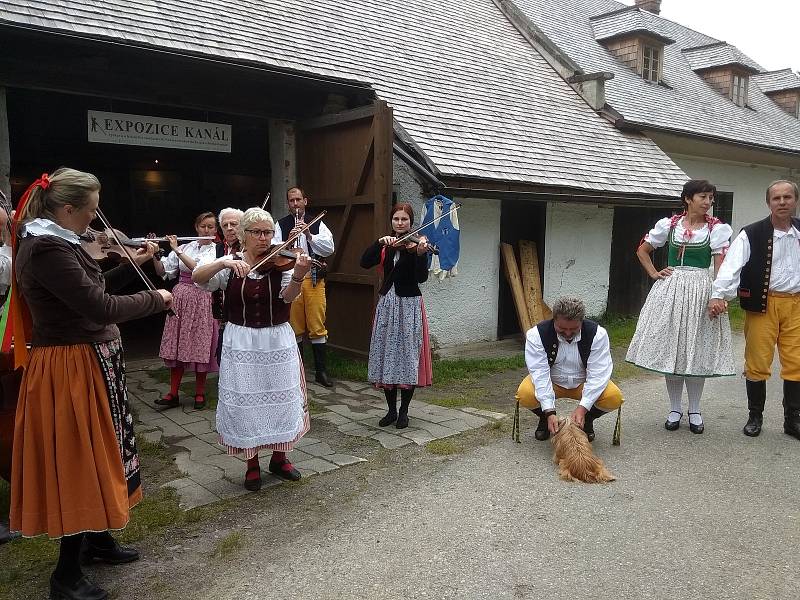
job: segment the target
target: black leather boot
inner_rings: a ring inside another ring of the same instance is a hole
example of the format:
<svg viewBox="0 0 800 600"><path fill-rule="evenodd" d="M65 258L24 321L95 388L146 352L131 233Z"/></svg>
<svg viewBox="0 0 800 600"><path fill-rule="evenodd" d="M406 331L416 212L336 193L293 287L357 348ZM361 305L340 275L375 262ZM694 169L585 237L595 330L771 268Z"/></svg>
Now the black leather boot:
<svg viewBox="0 0 800 600"><path fill-rule="evenodd" d="M800 381L790 381L784 380L783 384L784 398L783 402L784 406L784 432L800 441Z"/></svg>
<svg viewBox="0 0 800 600"><path fill-rule="evenodd" d="M397 391L396 387L391 389L384 389L388 410L387 414L379 421L379 427L385 427L390 425L396 421L398 417L397 410Z"/></svg>
<svg viewBox="0 0 800 600"><path fill-rule="evenodd" d="M542 409L540 407L531 410L540 418L538 424L534 434L536 440L541 441L545 441L550 437L550 433L548 428L547 417L543 413Z"/></svg>
<svg viewBox="0 0 800 600"><path fill-rule="evenodd" d="M325 357L326 359L326 344L322 343L312 344L316 374L315 381L321 385L328 388L333 387L333 384L328 377L326 370Z"/></svg>
<svg viewBox="0 0 800 600"><path fill-rule="evenodd" d="M606 414L607 413L594 406L586 413L585 417L583 430L586 434L589 441L592 442L595 438L595 433L593 427L594 420Z"/></svg>
<svg viewBox="0 0 800 600"><path fill-rule="evenodd" d="M415 387L410 387L412 388L401 389L401 405L398 414L396 424L396 429L403 429L409 426L408 411Z"/></svg>
<svg viewBox="0 0 800 600"><path fill-rule="evenodd" d="M113 537L109 532L90 532L85 534L82 548L81 563L86 564L96 561L114 565L129 563L140 559L140 553L134 548L121 546Z"/></svg>
<svg viewBox="0 0 800 600"><path fill-rule="evenodd" d="M763 413L766 397L766 381L756 381L746 380L746 387L748 402L749 415L748 420L743 429L743 433L750 437L757 437L761 431L763 420Z"/></svg>

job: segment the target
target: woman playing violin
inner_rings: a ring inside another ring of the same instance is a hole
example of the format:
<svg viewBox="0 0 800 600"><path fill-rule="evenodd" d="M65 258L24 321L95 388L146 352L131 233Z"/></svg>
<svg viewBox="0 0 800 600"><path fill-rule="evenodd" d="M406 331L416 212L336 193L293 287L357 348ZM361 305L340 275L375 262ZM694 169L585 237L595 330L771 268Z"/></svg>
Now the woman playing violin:
<svg viewBox="0 0 800 600"><path fill-rule="evenodd" d="M51 598L107 598L107 594L84 577L78 560L82 544L86 559L119 564L139 559L137 550L120 547L108 531L126 527L130 508L143 497L132 420L128 405L122 347L117 323L147 316L170 308L173 294L165 290L150 290L118 297L107 293L106 282L98 264L81 248L80 239L98 210L100 183L94 175L62 167L50 175L44 175L33 184L20 202L18 230L19 239L15 252L15 307L28 307L32 321L31 348L25 364L17 408L11 484L11 529L30 537L42 534L61 539L60 557L50 581ZM14 331L17 345L25 338L22 331Z"/></svg>
<svg viewBox="0 0 800 600"><path fill-rule="evenodd" d="M167 236L172 251L169 255L154 263L157 273L166 279L179 276L179 282L174 289L176 315L166 317L159 355L171 372L170 391L155 403L168 408L179 406L179 388L185 370L192 370L196 373L194 407L197 411L205 407L205 386L207 373L219 371L217 360L217 347L219 335L219 324L213 315L211 294L196 287L192 282L192 271L200 264L211 262L216 259L216 250L212 238L216 232L216 221L213 212L204 212L196 217L194 225L198 236L210 238L193 241L179 246L175 235Z"/></svg>
<svg viewBox="0 0 800 600"><path fill-rule="evenodd" d="M271 214L259 208L250 208L243 215L238 229L242 252L198 267L192 274L193 281L204 290L226 289L224 311L227 321L222 344L216 424L220 442L232 454L244 453L248 461L244 485L249 490L259 490L262 484L258 454L261 449L272 450L269 471L282 478L295 481L301 476L285 456L309 429L309 423L304 374L293 331L289 323L290 304L299 294L303 278L311 266L306 254L297 255L293 269L289 263L280 268L272 261L257 270L253 269L269 252L275 228Z"/></svg>
<svg viewBox="0 0 800 600"><path fill-rule="evenodd" d="M427 319L419 285L427 280L428 274L427 252L428 248L427 240L422 236L417 243L397 242L398 238L409 232L414 220L413 208L407 203L398 203L392 209L391 223L394 235L382 237L367 248L361 259L361 268L379 267L383 276L379 299L374 318L369 357L368 378L376 387L384 390L389 412L378 422L382 428L394 423L399 430L408 426L408 410L415 387L432 385L432 368ZM399 413L397 409L397 392L400 388L401 402Z"/></svg>

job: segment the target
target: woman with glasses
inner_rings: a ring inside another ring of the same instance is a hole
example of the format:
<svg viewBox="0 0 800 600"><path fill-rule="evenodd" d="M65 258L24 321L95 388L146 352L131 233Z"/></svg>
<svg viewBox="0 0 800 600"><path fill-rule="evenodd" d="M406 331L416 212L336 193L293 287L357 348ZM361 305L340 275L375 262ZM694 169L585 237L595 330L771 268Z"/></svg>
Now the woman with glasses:
<svg viewBox="0 0 800 600"><path fill-rule="evenodd" d="M721 264L732 233L731 227L708 214L717 188L705 180L691 180L684 185L682 195L683 212L670 218L661 219L644 238L637 251L638 258L648 275L655 281L640 314L635 333L628 350L626 360L640 367L664 374L671 407L664 427L670 431L678 430L682 416L682 392L685 384L688 398L689 429L692 433L701 434L704 430L700 401L706 377L734 374L730 326L727 313L712 320L706 310L711 295L712 277L709 268L713 261L715 274ZM654 249L668 245L668 267L658 270L650 257Z"/></svg>
<svg viewBox="0 0 800 600"><path fill-rule="evenodd" d="M295 481L302 477L285 456L309 429L309 421L304 374L293 331L289 323L290 304L299 294L303 278L310 268L308 255L300 255L293 269L287 271L252 269L270 250L275 227L271 214L259 208L250 208L244 213L239 225L240 252L198 267L191 276L197 285L207 291L226 290L224 309L227 324L223 334L216 424L220 442L231 455L243 453L248 462L244 485L251 492L260 489L262 482L258 454L260 450L272 450L269 471L284 479Z"/></svg>
<svg viewBox="0 0 800 600"><path fill-rule="evenodd" d="M172 250L169 255L155 262L156 272L165 279L180 278L173 290L175 302L175 314L166 317L159 355L171 372L169 392L155 403L166 408L179 407L179 389L185 370L194 371L196 376L194 403L194 409L199 410L205 408L205 386L207 374L218 371L217 352L219 325L212 312L212 299L211 294L196 287L191 279L193 269L200 264L215 261L216 250L213 238L216 234L216 219L212 212L204 212L197 216L193 225L198 236L210 239L193 241L179 246L176 236L167 236Z"/></svg>

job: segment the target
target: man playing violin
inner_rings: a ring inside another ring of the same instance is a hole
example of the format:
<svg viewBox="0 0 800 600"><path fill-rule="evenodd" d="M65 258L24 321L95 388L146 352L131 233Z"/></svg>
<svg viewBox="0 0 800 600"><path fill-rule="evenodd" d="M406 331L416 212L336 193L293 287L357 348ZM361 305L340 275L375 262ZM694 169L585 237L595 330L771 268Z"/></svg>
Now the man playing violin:
<svg viewBox="0 0 800 600"><path fill-rule="evenodd" d="M258 455L260 449L273 450L269 470L279 477L293 481L300 479L300 474L287 459L286 454L309 429L305 384L294 333L289 323L290 304L297 298L310 265L309 256L299 252L293 268L277 268L275 260L259 266L270 250L276 226L269 213L257 207L246 210L241 220L238 232L243 252L197 267L191 278L201 288L210 291L226 289L224 312L227 321L222 344L216 424L221 444L225 445L229 454L243 453L248 462L244 485L249 490L259 490L262 484Z"/></svg>
<svg viewBox="0 0 800 600"><path fill-rule="evenodd" d="M302 285L302 294L291 306L290 323L295 333L301 356L303 336L307 336L312 345L316 374L316 382L326 387L332 387L332 383L327 375L325 362L327 341L325 273L323 269L313 265ZM274 243L278 244L299 231L300 226L315 216L305 211L309 200L300 187L292 187L287 192L287 203L290 214L276 222ZM334 240L331 232L323 221L318 221L297 238L297 246L314 259L326 258L334 253Z"/></svg>

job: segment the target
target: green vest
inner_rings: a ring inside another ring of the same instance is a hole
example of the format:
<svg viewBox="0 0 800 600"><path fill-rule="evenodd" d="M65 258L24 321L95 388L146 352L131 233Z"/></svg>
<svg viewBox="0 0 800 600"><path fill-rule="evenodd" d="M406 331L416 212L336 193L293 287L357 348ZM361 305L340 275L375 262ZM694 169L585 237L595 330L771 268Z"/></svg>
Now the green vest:
<svg viewBox="0 0 800 600"><path fill-rule="evenodd" d="M685 266L703 268L709 268L712 256L710 242L710 228L708 234L703 241L698 242L684 241L679 242L675 238L676 227L671 227L668 239L669 248L668 253L668 266L672 267L681 266Z"/></svg>

